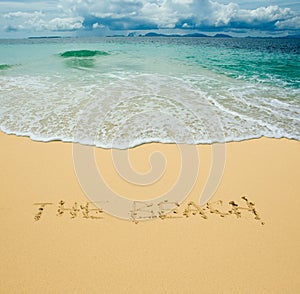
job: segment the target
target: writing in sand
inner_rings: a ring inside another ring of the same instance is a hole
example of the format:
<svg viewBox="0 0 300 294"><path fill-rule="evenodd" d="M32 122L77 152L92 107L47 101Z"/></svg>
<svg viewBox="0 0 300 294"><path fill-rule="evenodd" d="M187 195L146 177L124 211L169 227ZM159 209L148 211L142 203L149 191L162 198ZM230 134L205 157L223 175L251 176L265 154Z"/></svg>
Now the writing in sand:
<svg viewBox="0 0 300 294"><path fill-rule="evenodd" d="M188 218L197 216L201 219L208 219L209 215L215 215L222 218L231 217L241 218L247 214L253 216L254 220L259 221L261 225L265 225L255 207L255 203L251 202L246 196L241 197L243 204L239 204L234 201L229 201L225 208L225 206L222 200L220 200L213 202L209 202L205 205L201 206L192 201L189 202L185 205L181 205L167 200L158 203L159 212L158 216L154 214L152 209L154 204L150 202L133 201L132 209L129 212L130 220L137 224L139 221L153 219L157 218L162 220L180 218ZM65 201L61 200L57 205L55 214L53 212L53 206L55 203L48 202L34 203L34 205L38 206L38 209L34 216L35 222L40 221L44 217L48 217L51 215L56 215L58 217L68 216L72 219L78 218L95 220L98 219L104 219L105 211L101 208L95 206L93 202L87 202L83 204L76 202L73 203L73 205L67 206ZM170 207L175 207L177 208L170 209Z"/></svg>

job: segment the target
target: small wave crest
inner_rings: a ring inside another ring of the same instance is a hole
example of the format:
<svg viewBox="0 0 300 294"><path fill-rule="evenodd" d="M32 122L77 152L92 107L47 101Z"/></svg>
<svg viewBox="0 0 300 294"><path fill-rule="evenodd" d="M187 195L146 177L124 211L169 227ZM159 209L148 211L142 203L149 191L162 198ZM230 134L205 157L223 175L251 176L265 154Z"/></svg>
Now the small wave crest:
<svg viewBox="0 0 300 294"><path fill-rule="evenodd" d="M60 54L61 57L66 58L74 57L74 58L78 57L81 58L91 57L100 56L105 56L109 55L109 53L104 51L94 50L74 50L70 51L66 51Z"/></svg>
<svg viewBox="0 0 300 294"><path fill-rule="evenodd" d="M6 70L11 68L12 66L13 65L4 64L0 64L0 70Z"/></svg>
<svg viewBox="0 0 300 294"><path fill-rule="evenodd" d="M67 68L82 69L88 69L95 68L96 66L96 61L95 57L100 56L106 56L110 54L104 51L94 50L74 50L72 51L66 51L60 54L60 57L62 57L66 60L64 60L65 65Z"/></svg>

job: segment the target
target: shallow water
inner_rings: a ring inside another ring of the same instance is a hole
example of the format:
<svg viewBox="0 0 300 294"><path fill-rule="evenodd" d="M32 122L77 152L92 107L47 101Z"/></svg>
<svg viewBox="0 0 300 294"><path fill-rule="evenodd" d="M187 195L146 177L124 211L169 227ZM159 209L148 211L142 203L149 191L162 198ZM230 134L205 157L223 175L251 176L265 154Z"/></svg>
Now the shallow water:
<svg viewBox="0 0 300 294"><path fill-rule="evenodd" d="M0 40L0 88L0 129L5 132L29 136L33 139L41 141L58 140L77 142L104 147L126 148L149 142L187 143L191 144L236 141L263 136L274 138L286 137L300 140L300 40L256 39L169 38L141 38L46 39L24 40Z"/></svg>

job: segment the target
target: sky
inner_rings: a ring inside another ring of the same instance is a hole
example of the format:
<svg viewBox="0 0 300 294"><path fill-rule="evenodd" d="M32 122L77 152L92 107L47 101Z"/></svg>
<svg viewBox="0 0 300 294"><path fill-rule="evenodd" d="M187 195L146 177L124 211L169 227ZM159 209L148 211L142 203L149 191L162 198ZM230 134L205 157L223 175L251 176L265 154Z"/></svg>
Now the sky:
<svg viewBox="0 0 300 294"><path fill-rule="evenodd" d="M210 35L218 33L224 33L234 36L283 36L300 34L300 0L252 0L231 1L221 0L112 0L111 1L101 0L0 0L0 38L22 38L32 36L92 36L125 35L131 32L142 34L149 32L156 32L169 34L174 33L204 33Z"/></svg>

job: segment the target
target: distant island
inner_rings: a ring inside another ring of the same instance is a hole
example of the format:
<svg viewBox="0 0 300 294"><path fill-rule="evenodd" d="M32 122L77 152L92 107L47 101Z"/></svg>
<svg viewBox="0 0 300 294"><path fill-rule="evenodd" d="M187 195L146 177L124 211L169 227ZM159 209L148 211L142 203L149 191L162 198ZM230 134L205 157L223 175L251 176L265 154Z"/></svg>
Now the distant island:
<svg viewBox="0 0 300 294"><path fill-rule="evenodd" d="M128 34L128 37L202 37L207 38L205 37L212 38L210 37L219 38L232 38L232 36L225 34L215 34L214 36L210 36L205 34L200 33L184 34L164 34L152 32L146 33L145 35L139 34L135 33L137 32L133 32Z"/></svg>
<svg viewBox="0 0 300 294"><path fill-rule="evenodd" d="M60 36L30 36L32 37L28 37L28 39L50 39L63 38Z"/></svg>
<svg viewBox="0 0 300 294"><path fill-rule="evenodd" d="M187 37L194 38L192 37L199 38L234 38L233 36L226 34L222 33L218 33L214 35L208 35L201 33L178 34L165 34L161 33L149 32L145 34L140 34L136 32L131 32L126 35L119 35L121 34L113 35L108 35L104 37L159 37L174 37L172 38L179 37L183 37L181 38ZM290 35L279 37L274 37L270 36L266 37L252 36L244 36L239 38L247 38L268 39L300 39L300 34L296 35ZM31 36L26 39L50 39L69 38L73 38L69 36L68 37L56 36L55 36Z"/></svg>
<svg viewBox="0 0 300 294"><path fill-rule="evenodd" d="M135 32L132 32L127 35L127 37L188 37L207 38L234 38L234 37L227 34L222 33L218 33L212 36L201 33L180 34L166 34L151 32L144 34L139 34ZM254 37L250 36L242 37L243 38L253 38L268 39L272 38L273 39L289 39L300 38L300 35L287 35L289 36L277 37L271 37L273 36L265 37L257 37L259 36Z"/></svg>

